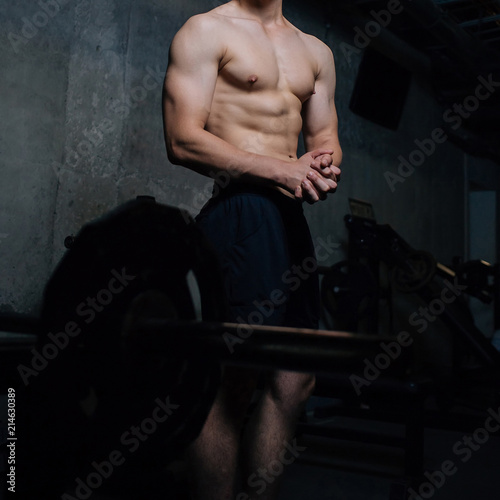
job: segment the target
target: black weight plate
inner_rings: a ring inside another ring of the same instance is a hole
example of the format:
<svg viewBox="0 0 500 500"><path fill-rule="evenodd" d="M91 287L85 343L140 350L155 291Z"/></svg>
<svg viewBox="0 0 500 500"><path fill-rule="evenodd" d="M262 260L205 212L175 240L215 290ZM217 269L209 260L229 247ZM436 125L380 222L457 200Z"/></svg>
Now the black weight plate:
<svg viewBox="0 0 500 500"><path fill-rule="evenodd" d="M205 318L223 321L226 312L222 283L213 251L187 215L177 209L141 199L128 203L84 227L76 237L70 250L66 253L46 286L42 311L43 334L39 338L37 349L42 354L56 338L69 340L30 385L32 410L40 413L39 422L46 426L51 439L42 470L68 484L73 483L75 471L84 473L91 462L104 457L115 449L127 454L127 467L137 463L161 463L169 460L197 436L213 403L219 382L219 367L208 360L196 363L176 359L175 353L141 353L145 357L132 359L124 346L124 322L138 298L153 291L161 295L170 305L156 311L159 316L190 320L196 317L186 278L191 269L198 280ZM177 406L167 420L132 453L133 445L124 444L124 433L146 421L167 397ZM33 438L44 446L48 446L48 440L34 432Z"/></svg>

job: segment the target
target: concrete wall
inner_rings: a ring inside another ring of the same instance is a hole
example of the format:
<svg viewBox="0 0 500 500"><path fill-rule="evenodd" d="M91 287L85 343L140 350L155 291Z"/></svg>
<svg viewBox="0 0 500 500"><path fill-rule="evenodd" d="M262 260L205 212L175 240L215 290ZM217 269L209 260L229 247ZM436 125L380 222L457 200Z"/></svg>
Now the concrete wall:
<svg viewBox="0 0 500 500"><path fill-rule="evenodd" d="M0 5L0 96L0 253L3 261L0 282L0 311L37 312L44 284L64 251L64 237L77 232L84 223L138 194L154 195L159 202L184 207L196 214L208 194L209 180L168 162L163 141L161 113L161 89L171 38L188 17L223 3L219 1L123 0L54 0L35 2L2 1ZM296 26L325 40L335 52L337 71L337 102L340 124L340 138L344 150L343 179L337 194L324 203L306 208L314 237L325 237L345 244L347 237L342 218L348 211L348 196L372 201L379 222L389 223L415 248L428 250L446 264L455 255L464 255L466 180L465 154L448 142L440 145L413 174L391 187L386 178L387 172L397 173L399 154L406 158L416 148L414 140L427 138L441 124L442 111L423 84L413 80L399 130L390 131L352 114L348 106L362 53L354 53L349 59L339 47L341 42L353 44L354 32L338 30L334 24L328 30L322 12L297 0L284 2L286 15ZM468 163L475 177L490 176L498 183L498 167L476 158ZM323 264L332 264L344 257L341 249Z"/></svg>

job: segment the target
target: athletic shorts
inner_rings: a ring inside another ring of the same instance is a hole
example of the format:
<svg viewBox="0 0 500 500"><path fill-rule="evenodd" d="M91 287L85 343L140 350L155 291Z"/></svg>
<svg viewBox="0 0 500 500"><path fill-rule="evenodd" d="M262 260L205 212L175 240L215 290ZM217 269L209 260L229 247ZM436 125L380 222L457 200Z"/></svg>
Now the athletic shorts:
<svg viewBox="0 0 500 500"><path fill-rule="evenodd" d="M221 262L230 314L228 321L241 323L310 328L318 328L320 309L319 285L316 259L310 233L301 203L272 189L249 185L235 184L224 189L209 200L196 218L196 222L213 246Z"/></svg>

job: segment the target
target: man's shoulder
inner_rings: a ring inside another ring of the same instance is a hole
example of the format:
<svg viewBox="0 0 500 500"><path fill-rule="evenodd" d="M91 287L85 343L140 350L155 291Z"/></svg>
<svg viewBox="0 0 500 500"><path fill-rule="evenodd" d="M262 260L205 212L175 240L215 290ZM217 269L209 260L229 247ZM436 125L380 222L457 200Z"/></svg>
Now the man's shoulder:
<svg viewBox="0 0 500 500"><path fill-rule="evenodd" d="M191 17L186 21L176 34L171 44L175 45L191 46L217 47L221 45L221 38L219 35L224 32L224 19L212 11L198 14Z"/></svg>
<svg viewBox="0 0 500 500"><path fill-rule="evenodd" d="M227 10L226 5L221 5L209 11L203 13L197 14L189 18L184 25L184 27L207 30L211 30L215 28L220 28L227 24L229 19L230 19L227 15Z"/></svg>
<svg viewBox="0 0 500 500"><path fill-rule="evenodd" d="M308 48L315 56L319 58L331 55L332 52L329 46L321 40L315 36L307 33L303 32L297 28L295 28L298 32L304 43Z"/></svg>
<svg viewBox="0 0 500 500"><path fill-rule="evenodd" d="M221 16L217 15L214 11L208 11L208 12L195 15L189 18L185 23L182 28L183 29L207 30L211 30L220 25L221 21Z"/></svg>

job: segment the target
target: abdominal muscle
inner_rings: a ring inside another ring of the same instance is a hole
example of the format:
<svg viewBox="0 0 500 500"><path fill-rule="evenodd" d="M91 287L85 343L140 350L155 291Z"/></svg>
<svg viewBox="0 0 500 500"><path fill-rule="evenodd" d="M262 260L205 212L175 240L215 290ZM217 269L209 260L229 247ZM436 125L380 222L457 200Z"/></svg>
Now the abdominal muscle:
<svg viewBox="0 0 500 500"><path fill-rule="evenodd" d="M298 139L302 125L301 110L301 101L291 93L280 91L243 92L239 89L232 92L215 92L210 116L205 129L241 150L290 162L297 160L297 151ZM277 187L280 192L294 198L293 194L281 188Z"/></svg>

